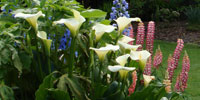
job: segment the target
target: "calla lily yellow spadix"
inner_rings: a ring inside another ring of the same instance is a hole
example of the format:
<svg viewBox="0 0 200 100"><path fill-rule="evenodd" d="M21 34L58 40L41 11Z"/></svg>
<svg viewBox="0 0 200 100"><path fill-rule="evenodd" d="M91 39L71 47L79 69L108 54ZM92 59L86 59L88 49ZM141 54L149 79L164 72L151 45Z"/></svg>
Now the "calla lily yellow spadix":
<svg viewBox="0 0 200 100"><path fill-rule="evenodd" d="M83 22L85 22L85 18L79 14L81 13L73 9L71 11L73 12L74 16L74 18L63 19L57 20L59 21L54 21L53 24L64 24L68 27L71 32L73 37L75 37L79 30Z"/></svg>
<svg viewBox="0 0 200 100"><path fill-rule="evenodd" d="M46 53L49 57L50 55L50 49L52 40L48 39L47 38L46 32L42 31L38 31L37 36L37 37L41 39L45 47Z"/></svg>
<svg viewBox="0 0 200 100"><path fill-rule="evenodd" d="M136 40L128 36L124 35L123 36L123 37L118 40L124 43L128 43L133 41Z"/></svg>
<svg viewBox="0 0 200 100"><path fill-rule="evenodd" d="M94 30L95 30L96 41L100 40L100 39L103 35L105 32L109 33L113 31L116 27L114 27L111 25L106 25L98 23L96 24L91 28Z"/></svg>
<svg viewBox="0 0 200 100"><path fill-rule="evenodd" d="M122 50L131 50L136 51L138 47L142 46L140 45L132 45L119 41L118 40L118 44Z"/></svg>
<svg viewBox="0 0 200 100"><path fill-rule="evenodd" d="M108 66L108 69L112 72L118 72L118 70L122 79L125 78L126 78L127 75L129 71L131 71L135 70L135 67L125 67L120 65L117 65L113 66Z"/></svg>
<svg viewBox="0 0 200 100"><path fill-rule="evenodd" d="M144 75L143 73L144 82L144 86L147 87L152 80L155 80L155 76Z"/></svg>
<svg viewBox="0 0 200 100"><path fill-rule="evenodd" d="M27 20L30 25L32 25L32 26L37 32L38 26L37 21L40 16L44 16L42 17L46 16L40 11L38 13L34 14L30 14L18 13L13 17L18 18L23 18Z"/></svg>
<svg viewBox="0 0 200 100"><path fill-rule="evenodd" d="M116 62L122 66L123 66L127 63L127 59L131 56L129 54L125 54L125 55L120 56L116 58Z"/></svg>
<svg viewBox="0 0 200 100"><path fill-rule="evenodd" d="M120 17L116 20L115 21L117 22L118 26L118 30L120 33L121 35L122 31L126 28L127 25L128 27L128 23L129 25L132 21L141 22L141 19L139 18L130 18L124 17Z"/></svg>
<svg viewBox="0 0 200 100"><path fill-rule="evenodd" d="M102 61L103 61L106 55L109 51L117 51L119 48L119 46L116 46L109 44L108 43L106 47L104 47L98 48L100 49L90 47L90 49L94 50L97 54L101 62Z"/></svg>
<svg viewBox="0 0 200 100"><path fill-rule="evenodd" d="M144 71L144 69L146 65L147 59L152 55L146 50L142 50L144 51L131 51L130 56L131 59L134 60L139 60L141 70Z"/></svg>

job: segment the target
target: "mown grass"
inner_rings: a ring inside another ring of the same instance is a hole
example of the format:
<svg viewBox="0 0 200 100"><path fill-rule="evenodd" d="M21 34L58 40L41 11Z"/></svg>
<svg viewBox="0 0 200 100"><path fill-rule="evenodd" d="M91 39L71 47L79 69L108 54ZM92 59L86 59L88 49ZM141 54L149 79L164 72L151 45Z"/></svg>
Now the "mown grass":
<svg viewBox="0 0 200 100"><path fill-rule="evenodd" d="M191 64L189 75L188 84L188 88L184 91L188 94L189 94L192 99L193 100L200 100L200 47L199 45L189 44L185 44L185 45L180 58L179 63L178 69L176 69L174 75L173 80L173 84L172 84L174 87L174 83L175 85L177 75L181 72L182 64L182 60L184 53L185 49L186 50L189 56ZM173 54L174 50L176 46L176 43L172 42L169 42L156 40L154 46L154 54L156 49L157 48L159 44L163 53L163 61L162 68L160 68L158 72L161 77L163 75L160 73L165 71L160 69L166 69L167 65L167 61L169 54Z"/></svg>

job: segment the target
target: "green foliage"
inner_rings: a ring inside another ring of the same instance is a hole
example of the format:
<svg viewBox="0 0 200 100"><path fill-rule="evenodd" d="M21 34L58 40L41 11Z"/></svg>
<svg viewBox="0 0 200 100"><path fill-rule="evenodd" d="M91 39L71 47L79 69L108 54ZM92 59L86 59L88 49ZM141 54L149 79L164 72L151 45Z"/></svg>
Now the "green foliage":
<svg viewBox="0 0 200 100"><path fill-rule="evenodd" d="M123 37L122 34L115 29L110 25L110 21L105 19L107 13L101 10L95 9L85 9L75 0L17 0L11 1L2 0L2 8L3 12L1 12L0 17L0 69L1 69L0 74L1 81L5 81L6 87L4 84L2 91L0 85L0 93L7 98L16 98L22 100L32 99L41 100L117 100L142 99L151 100L149 99L159 100L163 97L170 98L165 91L165 87L160 80L156 80L150 83L149 87L145 88L143 83L139 83L141 79L143 81L142 72L139 68L138 62L128 59L127 67L135 67L138 72L138 77L137 88L131 96L128 96L128 89L132 81L130 72L124 73L128 76L122 78L118 72L114 73L108 69L108 65L114 65L118 64L116 58L124 54L130 54L130 49L123 53L121 49L114 52L110 50L105 57L103 61L98 56L91 48L100 48L109 44L117 46L118 41ZM15 18L13 14L21 13L30 14L35 14L40 11L46 16L35 18L37 21L25 18ZM94 29L99 23L104 24L103 26L108 25L113 28L112 32L107 32L107 29L103 27L98 27L103 29L97 30ZM47 53L45 52L46 46L41 39L45 41L52 41L51 46L47 49L51 51ZM60 19L68 19L66 20L75 23L66 23L59 25L55 22L61 23ZM65 33L67 28L73 31L77 35L67 34ZM100 40L96 40L98 33L104 33ZM156 0L155 2L150 0L150 3L155 3L162 4L162 1ZM8 86L15 87L15 96L12 90ZM146 7L141 2L139 8ZM44 31L47 32L41 35L38 31ZM63 41L65 49L60 48ZM161 86L154 85L157 81ZM179 94L172 96L176 97L180 95ZM161 8L157 6L151 8ZM123 26L124 21L120 23ZM107 4L109 8L109 4Z"/></svg>
<svg viewBox="0 0 200 100"><path fill-rule="evenodd" d="M187 17L189 23L192 24L199 24L200 22L200 17L199 19L200 13L200 7L191 7L185 10L187 11L185 13Z"/></svg>
<svg viewBox="0 0 200 100"><path fill-rule="evenodd" d="M80 14L86 18L105 18L107 14L106 12L96 9L91 9L84 11Z"/></svg>
<svg viewBox="0 0 200 100"><path fill-rule="evenodd" d="M4 84L5 83L1 83L0 88L0 99L3 100L15 100L14 95L14 93L12 89Z"/></svg>

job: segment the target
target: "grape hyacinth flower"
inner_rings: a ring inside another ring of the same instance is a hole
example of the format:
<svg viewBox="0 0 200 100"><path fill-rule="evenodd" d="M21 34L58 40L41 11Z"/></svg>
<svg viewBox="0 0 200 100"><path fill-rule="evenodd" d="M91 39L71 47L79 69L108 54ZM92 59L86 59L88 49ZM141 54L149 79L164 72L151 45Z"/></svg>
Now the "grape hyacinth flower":
<svg viewBox="0 0 200 100"><path fill-rule="evenodd" d="M151 75L151 72L152 62L151 55L147 61L145 69L143 73L143 74L147 75Z"/></svg>
<svg viewBox="0 0 200 100"><path fill-rule="evenodd" d="M174 58L170 55L169 54L168 61L168 66L167 70L169 75L169 79L172 83L172 79L175 68L174 67Z"/></svg>
<svg viewBox="0 0 200 100"><path fill-rule="evenodd" d="M188 74L190 67L190 60L186 51L185 54L183 58L182 65L181 79L182 83L182 91L186 90L185 89L186 87L187 89L187 86Z"/></svg>
<svg viewBox="0 0 200 100"><path fill-rule="evenodd" d="M156 51L153 62L153 66L158 69L160 64L162 63L162 59L163 57L160 47L158 47L158 49Z"/></svg>
<svg viewBox="0 0 200 100"><path fill-rule="evenodd" d="M152 21L151 20L148 24L147 32L147 36L146 39L147 37L146 42L146 48L152 55L153 53L153 47L154 39L155 27L155 23Z"/></svg>
<svg viewBox="0 0 200 100"><path fill-rule="evenodd" d="M137 32L136 41L136 45L140 45L142 46L137 49L139 51L141 51L143 48L144 39L145 33L145 28L143 23L142 22L138 24Z"/></svg>
<svg viewBox="0 0 200 100"><path fill-rule="evenodd" d="M137 81L137 73L138 72L134 71L132 73L132 83L129 88L128 90L129 92L129 96L134 93Z"/></svg>
<svg viewBox="0 0 200 100"><path fill-rule="evenodd" d="M59 49L63 50L67 50L65 49L68 48L71 46L71 39L70 35L71 33L69 29L67 29L65 33L64 32L64 36L60 39L60 42ZM68 46L67 48L66 45L68 41Z"/></svg>
<svg viewBox="0 0 200 100"><path fill-rule="evenodd" d="M180 56L182 50L184 46L184 43L182 39L178 39L177 41L177 45L173 55L174 61L175 59L175 65L174 63L175 66L175 70L178 66L178 63Z"/></svg>
<svg viewBox="0 0 200 100"><path fill-rule="evenodd" d="M119 0L121 1L117 0L114 0L113 3L114 7L111 8L112 12L110 14L110 19L108 20L112 21L115 20L119 17L125 17L130 18L130 16L127 10L128 8L128 2L127 4L126 0ZM128 37L130 35L131 27L127 27L129 28L124 29L123 34L127 35ZM113 25L114 26L116 26L115 22Z"/></svg>

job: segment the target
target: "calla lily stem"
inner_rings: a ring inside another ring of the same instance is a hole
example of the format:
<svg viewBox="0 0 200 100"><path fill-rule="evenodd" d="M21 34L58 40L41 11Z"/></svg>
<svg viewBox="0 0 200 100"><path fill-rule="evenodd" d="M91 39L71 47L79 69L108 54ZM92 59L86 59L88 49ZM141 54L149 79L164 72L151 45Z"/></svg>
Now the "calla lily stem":
<svg viewBox="0 0 200 100"><path fill-rule="evenodd" d="M68 74L69 72L69 77L72 77L73 68L74 64L74 60L75 48L76 40L75 42L76 38L77 37L72 37L72 43L70 49L70 64L68 72L69 70Z"/></svg>

